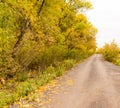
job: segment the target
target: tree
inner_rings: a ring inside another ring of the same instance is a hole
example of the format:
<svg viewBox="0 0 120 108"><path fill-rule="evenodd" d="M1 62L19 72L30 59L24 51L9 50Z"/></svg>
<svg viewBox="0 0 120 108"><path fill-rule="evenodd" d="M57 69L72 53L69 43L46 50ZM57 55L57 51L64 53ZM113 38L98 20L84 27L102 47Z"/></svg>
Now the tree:
<svg viewBox="0 0 120 108"><path fill-rule="evenodd" d="M4 61L8 56L12 63L14 61L15 64L12 67L16 64L16 67L21 67L22 71L27 69L28 70L35 67L45 67L65 59L72 58L74 54L74 56L78 57L79 52L81 54L80 56L92 54L95 50L96 47L95 36L97 32L96 28L90 23L84 14L84 13L87 9L91 9L92 5L89 1L77 0L51 0L53 1L45 0L32 0L34 1L26 0L1 0L0 7L0 28L1 42L0 46L1 56L1 64L2 66L3 62L7 65L8 61ZM57 54L53 54L52 51L59 53ZM43 63L42 65L42 61L46 61ZM50 58L54 58L53 60Z"/></svg>

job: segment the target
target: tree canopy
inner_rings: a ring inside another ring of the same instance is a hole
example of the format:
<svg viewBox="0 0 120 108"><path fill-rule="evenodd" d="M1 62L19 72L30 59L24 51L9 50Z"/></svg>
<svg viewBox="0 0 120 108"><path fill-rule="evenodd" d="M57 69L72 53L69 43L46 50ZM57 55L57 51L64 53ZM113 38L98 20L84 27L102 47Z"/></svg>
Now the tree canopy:
<svg viewBox="0 0 120 108"><path fill-rule="evenodd" d="M36 67L40 65L47 65L47 63L43 64L38 62L42 62L44 61L42 57L43 57L44 53L52 48L54 49L56 47L57 52L56 50L57 55L64 53L61 57L62 59L66 59L74 56L74 57L80 55L80 56L92 54L95 50L96 49L96 45L95 36L97 32L97 30L88 20L84 14L84 10L91 9L92 6L90 2L86 0L85 1L81 0L51 0L53 1L45 0L32 0L34 1L26 0L1 0L0 5L0 60L0 67L2 67L0 71L1 74L5 73L5 75L7 74L14 73L13 70L18 72L18 67L21 67L25 69L29 69L34 68L33 64L36 64L35 68ZM48 65L53 64L52 60ZM61 48L62 49L66 52L59 52L62 51ZM38 58L37 62L36 63L36 58ZM54 58L56 55L53 54ZM80 52L76 54L75 52ZM57 62L57 60L56 61L53 62ZM47 54L46 57L47 59ZM15 69L12 68L14 67Z"/></svg>
<svg viewBox="0 0 120 108"><path fill-rule="evenodd" d="M44 70L48 76L49 71L54 70L54 68L58 67L58 70L61 70L60 66L65 67L70 67L73 61L78 61L89 56L95 52L96 48L96 36L97 30L87 18L84 13L86 11L92 8L92 4L87 0L0 0L0 87L4 88L3 87L8 81L10 86L10 81L11 79L17 82L26 80L26 77L32 78L36 75L42 75ZM53 78L62 74L58 71L53 71ZM11 83L12 86L12 80ZM1 100L0 103L1 105Z"/></svg>

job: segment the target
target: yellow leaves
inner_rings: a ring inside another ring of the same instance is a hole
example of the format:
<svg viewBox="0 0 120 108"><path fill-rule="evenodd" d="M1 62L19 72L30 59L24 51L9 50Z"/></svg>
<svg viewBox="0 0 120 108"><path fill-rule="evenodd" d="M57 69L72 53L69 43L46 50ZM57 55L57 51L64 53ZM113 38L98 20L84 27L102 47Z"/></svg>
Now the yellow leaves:
<svg viewBox="0 0 120 108"><path fill-rule="evenodd" d="M86 16L83 14L77 14L76 19L77 22L82 22L87 23L88 22Z"/></svg>
<svg viewBox="0 0 120 108"><path fill-rule="evenodd" d="M2 30L4 29L0 28L0 34L4 31Z"/></svg>
<svg viewBox="0 0 120 108"><path fill-rule="evenodd" d="M53 67L48 68L51 64L57 66L56 64L59 63L61 64L65 59L79 59L86 53L83 52L92 52L94 51L88 49L88 47L94 47L95 45L94 41L95 41L91 36L95 35L95 30L92 26L88 21L85 15L81 14L76 14L77 10L72 6L68 3L63 0L45 0L45 3L42 9L41 15L37 15L41 5L41 0L6 0L10 2L11 7L7 8L5 10L1 8L0 9L6 12L2 14L6 19L4 22L4 29L0 28L0 31L1 35L4 31L5 28L7 35L6 36L6 37L10 35L15 38L10 39L10 37L9 42L11 42L11 45L9 45L11 51L7 51L7 53L2 59L7 61L4 67L5 67L7 71L2 73L8 74L12 75L17 72L18 72L19 66L16 62L17 61L19 62L21 70L31 70L31 69L39 71L43 70L46 68L48 69L47 72L46 76L50 76L53 72L54 79L57 76L61 75L64 73L62 69L60 69L57 73L55 68ZM52 98L52 94L57 94L60 90L56 90L52 91L51 89L55 87L56 87L56 81L54 80L48 84L39 88L39 89L35 91L35 97L31 97L33 94L30 95L31 98L28 99L29 102L33 98L36 102L40 102L40 105L43 105L52 101L53 100L48 98L46 102L41 100L44 96L44 92L48 90L51 90L51 94L49 94ZM16 59L12 59L11 57L13 52L13 47L15 46L15 42L19 43L18 47L17 45L18 50L16 54ZM72 86L74 84L74 80L69 79L64 83L68 86ZM65 62L66 66L64 68L73 66L73 62L67 61L69 62ZM79 4L78 0L74 0L75 4L75 5L78 9L78 5L83 6L83 4ZM27 108L27 107L30 108L29 104L24 103L26 104L22 105ZM11 13L10 14L6 14L9 9ZM3 22L1 17L0 18L1 20L0 25ZM80 53L81 53L85 53L82 56ZM87 3L88 2L84 1L82 2ZM0 48L0 51L2 51L2 48ZM24 38L19 38L20 36ZM33 75L34 77L34 71L33 73L32 71ZM21 75L24 80L25 80L22 75ZM90 41L91 38L93 41ZM2 38L3 40L2 34L1 36ZM21 68L22 66L24 69ZM80 0L81 3L82 1ZM28 22L27 24L25 23Z"/></svg>
<svg viewBox="0 0 120 108"><path fill-rule="evenodd" d="M32 24L34 25L35 22L36 24L37 19L34 12L33 14L30 13L29 17Z"/></svg>
<svg viewBox="0 0 120 108"><path fill-rule="evenodd" d="M99 50L102 52L102 53L105 59L111 62L116 63L116 60L119 58L120 54L120 49L117 44L113 41L114 42L112 42L109 44L105 44L102 49Z"/></svg>
<svg viewBox="0 0 120 108"><path fill-rule="evenodd" d="M66 84L70 86L71 86L75 83L74 82L72 79L68 79L70 80L67 80Z"/></svg>
<svg viewBox="0 0 120 108"><path fill-rule="evenodd" d="M33 108L28 104L26 104L21 107L28 108Z"/></svg>
<svg viewBox="0 0 120 108"><path fill-rule="evenodd" d="M52 88L56 86L56 81L54 80L52 80L49 84L42 86L38 89L35 91L39 96L39 98L42 97L44 97L44 93L43 95L44 91L51 89L49 88Z"/></svg>
<svg viewBox="0 0 120 108"><path fill-rule="evenodd" d="M75 29L78 30L82 30L86 29L88 24L86 23L88 22L86 16L83 15L83 14L79 14L76 16L76 20L77 24L75 25Z"/></svg>
<svg viewBox="0 0 120 108"><path fill-rule="evenodd" d="M34 6L34 2L32 1L26 0L22 1L24 0L19 0L17 1L19 9L21 10L22 14L25 18L26 19L30 19L31 23L35 22L36 20L36 8Z"/></svg>
<svg viewBox="0 0 120 108"><path fill-rule="evenodd" d="M21 98L21 100L19 102L15 103L17 105L21 107L19 108L33 108L34 104L34 102L36 102L38 107L39 105L41 107L42 105L42 108L45 108L43 106L50 103L52 100L51 98L46 98L45 96L45 92L47 92L51 90L52 91L54 91L52 89L57 86L57 80L53 80L47 84L43 86L42 86L36 90L34 91L36 92L32 92L27 96L23 98ZM57 93L57 91L56 91L52 92L51 91L51 95L53 93ZM28 103L31 102L32 100L33 104ZM49 93L48 95L50 95Z"/></svg>

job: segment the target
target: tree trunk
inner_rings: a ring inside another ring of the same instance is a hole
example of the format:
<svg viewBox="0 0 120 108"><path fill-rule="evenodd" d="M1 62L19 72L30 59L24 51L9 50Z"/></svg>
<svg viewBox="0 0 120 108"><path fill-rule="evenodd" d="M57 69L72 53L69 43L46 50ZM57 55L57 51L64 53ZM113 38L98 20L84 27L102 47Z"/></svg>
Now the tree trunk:
<svg viewBox="0 0 120 108"><path fill-rule="evenodd" d="M18 50L22 40L23 40L24 35L27 29L30 29L30 25L31 27L30 22L28 19L25 24L25 27L23 27L19 36L18 35L18 39L13 48L12 57L15 58L16 56L16 54Z"/></svg>
<svg viewBox="0 0 120 108"><path fill-rule="evenodd" d="M42 0L42 3L40 7L38 12L38 16L39 16L41 12L45 2L45 0Z"/></svg>

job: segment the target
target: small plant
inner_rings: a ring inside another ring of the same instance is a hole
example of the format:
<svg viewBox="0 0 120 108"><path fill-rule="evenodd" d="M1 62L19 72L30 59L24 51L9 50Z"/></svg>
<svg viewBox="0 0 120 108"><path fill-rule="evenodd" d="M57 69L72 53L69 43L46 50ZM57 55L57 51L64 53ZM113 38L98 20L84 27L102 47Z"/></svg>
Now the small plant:
<svg viewBox="0 0 120 108"><path fill-rule="evenodd" d="M62 64L65 68L66 69L70 69L72 66L73 68L73 66L76 62L76 61L72 59L67 59L69 60L64 60L63 64Z"/></svg>
<svg viewBox="0 0 120 108"><path fill-rule="evenodd" d="M20 72L16 74L17 78L17 82L18 81L22 82L27 80L28 79L28 75L24 72Z"/></svg>

